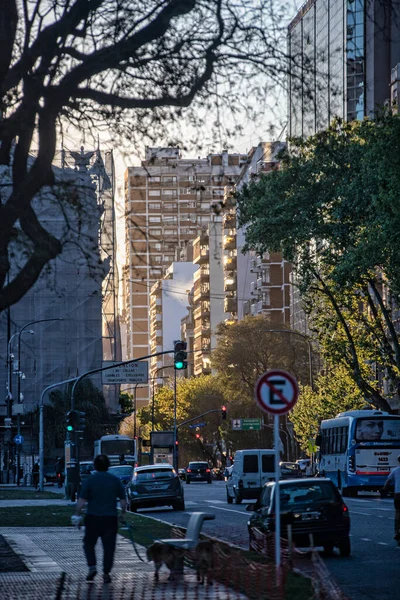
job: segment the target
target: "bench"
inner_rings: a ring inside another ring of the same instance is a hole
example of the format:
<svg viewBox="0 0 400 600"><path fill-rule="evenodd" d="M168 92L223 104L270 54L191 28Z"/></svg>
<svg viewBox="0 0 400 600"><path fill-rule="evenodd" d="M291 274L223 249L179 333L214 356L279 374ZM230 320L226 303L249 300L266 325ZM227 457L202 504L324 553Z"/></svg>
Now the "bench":
<svg viewBox="0 0 400 600"><path fill-rule="evenodd" d="M170 545L178 549L187 550L195 549L199 541L199 537L202 527L204 521L209 520L214 520L216 515L200 512L193 512L190 516L185 538L181 538L161 539L156 541Z"/></svg>

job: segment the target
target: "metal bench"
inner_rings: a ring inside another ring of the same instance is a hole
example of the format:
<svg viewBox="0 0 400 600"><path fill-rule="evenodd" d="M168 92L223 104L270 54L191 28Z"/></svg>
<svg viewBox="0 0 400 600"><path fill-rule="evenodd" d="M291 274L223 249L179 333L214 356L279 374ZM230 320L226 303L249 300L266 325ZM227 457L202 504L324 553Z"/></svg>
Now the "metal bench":
<svg viewBox="0 0 400 600"><path fill-rule="evenodd" d="M195 549L199 541L199 537L202 527L204 521L209 520L214 520L216 515L200 512L193 512L190 516L185 538L181 538L161 539L156 541L168 544L178 549L187 550Z"/></svg>
<svg viewBox="0 0 400 600"><path fill-rule="evenodd" d="M170 545L175 549L181 551L176 553L173 559L171 574L171 579L175 579L175 576L182 577L184 570L184 555L186 550L191 550L196 548L199 542L199 537L204 520L214 520L216 515L200 512L192 512L190 516L185 538L158 539L158 542Z"/></svg>

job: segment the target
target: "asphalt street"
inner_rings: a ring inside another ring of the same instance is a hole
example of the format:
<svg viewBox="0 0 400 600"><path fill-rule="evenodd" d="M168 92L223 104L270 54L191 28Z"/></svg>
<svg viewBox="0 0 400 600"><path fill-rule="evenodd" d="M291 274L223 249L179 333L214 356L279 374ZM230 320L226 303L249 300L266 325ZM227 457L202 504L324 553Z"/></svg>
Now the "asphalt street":
<svg viewBox="0 0 400 600"><path fill-rule="evenodd" d="M376 493L364 493L353 499L345 498L350 511L351 523L352 556L345 558L340 557L336 549L333 557L323 557L329 569L347 595L353 600L394 600L400 597L398 562L400 558L400 549L393 540L394 518L393 500L389 498L383 499ZM214 513L216 517L214 521L205 522L203 532L248 548L248 536L246 526L249 514L246 510L248 500L239 505L228 505L226 501L225 482L215 481L211 484L199 483L184 484L186 511L181 513L166 507L139 510L139 514L145 514L170 523L186 526L190 512L199 511Z"/></svg>

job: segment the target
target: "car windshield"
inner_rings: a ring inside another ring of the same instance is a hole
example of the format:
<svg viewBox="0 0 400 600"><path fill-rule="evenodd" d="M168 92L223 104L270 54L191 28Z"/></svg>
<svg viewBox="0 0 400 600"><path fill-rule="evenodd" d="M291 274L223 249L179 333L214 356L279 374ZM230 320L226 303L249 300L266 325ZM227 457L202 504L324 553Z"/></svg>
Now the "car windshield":
<svg viewBox="0 0 400 600"><path fill-rule="evenodd" d="M175 472L172 468L170 469L148 469L136 472L135 475L136 480L140 482L157 480L164 479L170 479L176 476Z"/></svg>
<svg viewBox="0 0 400 600"><path fill-rule="evenodd" d="M328 481L324 482L317 482L309 484L299 484L287 486L280 484L280 491L281 507L290 509L294 508L301 503L328 502L332 502L336 500L335 490L332 484Z"/></svg>
<svg viewBox="0 0 400 600"><path fill-rule="evenodd" d="M111 467L109 470L110 473L118 477L127 477L131 476L133 469L133 467L129 466L118 466L114 467Z"/></svg>
<svg viewBox="0 0 400 600"><path fill-rule="evenodd" d="M191 462L193 463L189 463L189 468L192 469L205 469L209 468L209 467L208 463L200 462Z"/></svg>
<svg viewBox="0 0 400 600"><path fill-rule="evenodd" d="M297 471L298 469L298 465L293 463L282 463L281 465L281 469L286 470L293 471Z"/></svg>

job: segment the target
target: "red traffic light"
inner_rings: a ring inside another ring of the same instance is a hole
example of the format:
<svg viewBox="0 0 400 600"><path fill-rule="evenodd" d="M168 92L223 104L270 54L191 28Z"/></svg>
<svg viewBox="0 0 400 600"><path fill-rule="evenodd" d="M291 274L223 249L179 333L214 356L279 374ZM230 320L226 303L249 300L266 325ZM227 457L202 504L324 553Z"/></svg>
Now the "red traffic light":
<svg viewBox="0 0 400 600"><path fill-rule="evenodd" d="M227 416L227 410L225 405L221 407L221 412L222 420L226 420Z"/></svg>
<svg viewBox="0 0 400 600"><path fill-rule="evenodd" d="M198 433L195 434L196 439L200 439L200 434Z"/></svg>

